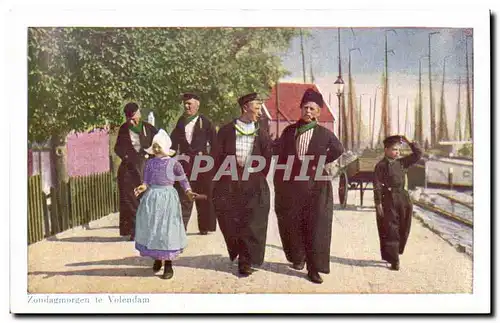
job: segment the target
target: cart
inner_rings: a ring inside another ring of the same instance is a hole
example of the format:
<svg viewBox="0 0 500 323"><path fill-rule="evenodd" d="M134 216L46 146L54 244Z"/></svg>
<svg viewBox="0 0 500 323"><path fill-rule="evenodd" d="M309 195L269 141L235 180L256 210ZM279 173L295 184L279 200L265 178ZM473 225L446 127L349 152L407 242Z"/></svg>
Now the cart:
<svg viewBox="0 0 500 323"><path fill-rule="evenodd" d="M339 184L338 191L340 204L342 208L345 208L347 204L348 190L355 190L359 189L360 193L360 202L363 207L363 198L365 190L373 190L373 186L368 188L369 184L373 183L374 177L374 170L377 163L383 157L383 152L379 150L371 150L367 149L361 153L361 155L354 159L349 161L340 167L339 174Z"/></svg>

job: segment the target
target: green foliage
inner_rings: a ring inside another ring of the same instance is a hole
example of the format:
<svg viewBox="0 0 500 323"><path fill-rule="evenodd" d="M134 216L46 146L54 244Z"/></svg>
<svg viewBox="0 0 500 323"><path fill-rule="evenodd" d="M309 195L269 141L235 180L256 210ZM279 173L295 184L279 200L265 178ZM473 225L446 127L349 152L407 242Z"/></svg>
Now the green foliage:
<svg viewBox="0 0 500 323"><path fill-rule="evenodd" d="M182 112L179 95L185 91L195 91L201 95L200 111L219 124L227 121L239 113L236 98L252 90L267 95L275 81L286 74L277 53L287 49L290 41L297 33L296 29L276 28L67 28L28 28L28 69L29 141L42 141L56 134L65 134L72 130L81 131L106 124L118 125L123 122L122 108L127 100L137 100L144 112L143 117L150 111L154 111L157 126L170 129Z"/></svg>

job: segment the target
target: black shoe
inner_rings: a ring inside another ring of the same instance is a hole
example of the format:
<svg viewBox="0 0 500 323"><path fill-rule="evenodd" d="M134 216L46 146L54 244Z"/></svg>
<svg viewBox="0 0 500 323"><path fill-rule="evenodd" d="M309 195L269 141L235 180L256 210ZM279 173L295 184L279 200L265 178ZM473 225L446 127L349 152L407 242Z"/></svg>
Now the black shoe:
<svg viewBox="0 0 500 323"><path fill-rule="evenodd" d="M172 278L174 274L171 261L165 261L164 272L162 276L162 279L170 279Z"/></svg>
<svg viewBox="0 0 500 323"><path fill-rule="evenodd" d="M155 260L153 265L153 269L154 273L159 272L163 264L161 260Z"/></svg>
<svg viewBox="0 0 500 323"><path fill-rule="evenodd" d="M298 263L294 263L291 265L291 269L292 268L296 270L300 270L304 269L305 265L305 262L302 262Z"/></svg>
<svg viewBox="0 0 500 323"><path fill-rule="evenodd" d="M243 263L244 264L239 264L238 269L239 267L239 274L243 276L248 276L252 274L252 270L250 266L250 265Z"/></svg>
<svg viewBox="0 0 500 323"><path fill-rule="evenodd" d="M199 235L206 235L209 233L206 231L201 231L200 230Z"/></svg>
<svg viewBox="0 0 500 323"><path fill-rule="evenodd" d="M395 271L399 271L400 266L399 263L400 262L395 262L397 263L391 263L391 265L390 269Z"/></svg>
<svg viewBox="0 0 500 323"><path fill-rule="evenodd" d="M309 271L307 277L314 283L319 284L323 283L323 281L321 277L318 272L314 271Z"/></svg>

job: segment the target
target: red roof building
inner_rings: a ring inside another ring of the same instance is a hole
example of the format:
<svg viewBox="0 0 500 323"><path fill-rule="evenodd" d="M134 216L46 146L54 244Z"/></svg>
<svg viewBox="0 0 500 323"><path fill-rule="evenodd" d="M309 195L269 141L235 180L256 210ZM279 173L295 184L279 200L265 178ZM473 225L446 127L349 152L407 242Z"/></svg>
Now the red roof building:
<svg viewBox="0 0 500 323"><path fill-rule="evenodd" d="M327 128L332 131L334 131L334 127L335 117L333 116L331 107L328 105L327 98L315 84L293 83L279 83L278 86L279 104L277 109L276 102L276 86L272 88L269 98L264 103L265 113L269 121L269 129L272 138L276 138L276 132L280 135L284 128L290 124L294 123L300 119L301 115L300 108L300 104L303 94L308 88L312 88L323 95L324 102L319 119L319 124Z"/></svg>

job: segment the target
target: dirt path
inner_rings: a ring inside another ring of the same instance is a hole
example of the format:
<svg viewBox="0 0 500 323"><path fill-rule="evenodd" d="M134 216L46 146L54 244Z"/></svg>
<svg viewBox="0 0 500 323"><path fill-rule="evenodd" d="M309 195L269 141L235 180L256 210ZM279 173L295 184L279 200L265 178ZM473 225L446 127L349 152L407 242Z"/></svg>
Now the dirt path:
<svg viewBox="0 0 500 323"><path fill-rule="evenodd" d="M270 214L265 262L261 268L248 278L237 277L237 264L229 261L223 238L220 231L204 236L197 235L196 214L192 215L188 230L188 246L181 258L174 262L175 277L171 280L165 281L152 273L152 260L140 257L134 248L133 242L126 241L118 235L118 214L112 214L92 223L89 230L79 228L62 233L50 240L45 240L29 246L28 283L30 293L341 293L472 293L472 259L466 255L458 252L446 242L423 226L415 218L405 254L401 257L401 268L399 272L390 271L385 263L380 260L372 193L368 192L364 198L365 208L349 206L344 210L336 210L334 214L333 235L331 245L331 274L323 275L324 283L318 286L306 280L306 270L296 271L289 268L281 247L275 214L272 207ZM349 192L349 203L359 205L359 193Z"/></svg>

